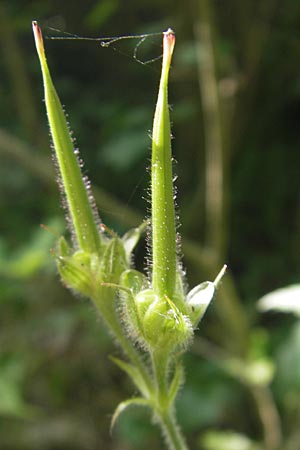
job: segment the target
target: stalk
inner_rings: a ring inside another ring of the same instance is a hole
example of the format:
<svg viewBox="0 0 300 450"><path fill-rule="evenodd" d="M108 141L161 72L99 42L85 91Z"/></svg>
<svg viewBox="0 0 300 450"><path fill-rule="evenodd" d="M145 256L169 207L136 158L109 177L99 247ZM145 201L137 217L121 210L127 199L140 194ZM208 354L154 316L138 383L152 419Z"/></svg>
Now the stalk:
<svg viewBox="0 0 300 450"><path fill-rule="evenodd" d="M176 420L174 405L170 401L168 392L169 392L168 378L169 356L163 349L157 351L153 351L151 355L154 378L156 399L155 397L155 408L157 420L161 428L163 435L165 438L169 450L188 450L183 436Z"/></svg>
<svg viewBox="0 0 300 450"><path fill-rule="evenodd" d="M46 107L52 139L59 168L64 191L66 196L67 203L73 229L78 246L83 250L88 252L95 253L99 250L101 237L97 227L86 187L83 181L81 172L77 158L74 152L73 142L69 132L68 125L59 99L53 84L48 67L44 49L42 33L36 21L32 22L36 47L40 62L44 85L44 91Z"/></svg>
<svg viewBox="0 0 300 450"><path fill-rule="evenodd" d="M167 443L170 450L188 450L188 448L183 437L179 427L178 426L176 421L175 416L173 411L167 411L166 414L162 415L160 419L160 424Z"/></svg>
<svg viewBox="0 0 300 450"><path fill-rule="evenodd" d="M152 283L154 292L162 298L165 295L172 299L175 290L176 276L176 240L175 213L173 193L170 119L168 105L168 77L172 55L175 43L175 36L173 31L170 29L164 33L163 46L163 59L158 98L154 117L152 143L152 163L151 168L152 172L151 187L152 217L152 262L153 266L152 275Z"/></svg>
<svg viewBox="0 0 300 450"><path fill-rule="evenodd" d="M156 350L152 351L151 356L153 370L154 376L155 389L157 397L157 403L162 411L165 409L165 406L168 402L168 385L167 380L168 364L169 360L168 356L163 349L159 351Z"/></svg>

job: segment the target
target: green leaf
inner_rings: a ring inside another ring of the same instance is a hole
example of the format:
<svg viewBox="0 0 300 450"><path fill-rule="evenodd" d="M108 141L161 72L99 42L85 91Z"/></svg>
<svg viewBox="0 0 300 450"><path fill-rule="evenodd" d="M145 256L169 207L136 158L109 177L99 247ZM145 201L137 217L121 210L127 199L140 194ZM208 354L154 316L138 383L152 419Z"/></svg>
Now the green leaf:
<svg viewBox="0 0 300 450"><path fill-rule="evenodd" d="M0 361L0 416L19 418L25 419L28 418L33 418L38 412L39 414L38 408L33 405L28 404L25 400L23 394L23 390L24 374L25 368L22 361L16 358L12 357L6 361L4 360Z"/></svg>
<svg viewBox="0 0 300 450"><path fill-rule="evenodd" d="M49 250L54 244L56 238L50 233L44 229L36 228L33 234L16 252L8 254L8 252L3 252L0 256L0 275L4 275L6 277L16 279L25 279L31 277L40 270L45 268L47 266ZM51 226L60 232L62 228L62 224L54 220Z"/></svg>

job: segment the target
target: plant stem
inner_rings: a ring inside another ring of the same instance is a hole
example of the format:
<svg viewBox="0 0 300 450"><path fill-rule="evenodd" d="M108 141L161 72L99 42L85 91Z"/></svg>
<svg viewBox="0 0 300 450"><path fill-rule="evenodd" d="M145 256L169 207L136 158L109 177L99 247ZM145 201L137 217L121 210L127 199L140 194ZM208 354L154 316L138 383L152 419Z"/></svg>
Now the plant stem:
<svg viewBox="0 0 300 450"><path fill-rule="evenodd" d="M163 349L159 351L156 350L152 351L151 356L153 369L154 379L156 387L157 399L158 407L164 410L166 405L168 406L167 380L168 364L169 362L168 355Z"/></svg>
<svg viewBox="0 0 300 450"><path fill-rule="evenodd" d="M186 444L182 434L176 422L174 412L169 410L163 415L159 416L159 422L166 440L168 446L170 450L189 450Z"/></svg>
<svg viewBox="0 0 300 450"><path fill-rule="evenodd" d="M170 403L168 389L168 375L169 357L163 349L157 351L153 351L151 355L154 377L156 398L154 400L155 403L154 408L156 412L156 417L167 443L169 450L188 450L182 434L176 422L174 407L172 403Z"/></svg>
<svg viewBox="0 0 300 450"><path fill-rule="evenodd" d="M277 450L281 447L282 443L282 434L280 417L278 412L271 392L269 386L250 386L249 388L251 392L256 403L257 408L263 429L264 437L264 441L266 450Z"/></svg>

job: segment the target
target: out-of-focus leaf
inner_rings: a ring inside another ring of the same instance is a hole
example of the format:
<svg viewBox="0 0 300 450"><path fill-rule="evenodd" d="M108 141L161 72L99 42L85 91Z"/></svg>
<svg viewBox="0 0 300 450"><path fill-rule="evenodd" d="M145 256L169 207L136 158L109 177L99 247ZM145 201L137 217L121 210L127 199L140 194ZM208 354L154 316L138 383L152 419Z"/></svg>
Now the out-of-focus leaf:
<svg viewBox="0 0 300 450"><path fill-rule="evenodd" d="M11 357L8 361L0 361L0 415L5 416L10 416L22 418L30 417L35 413L35 408L25 402L22 392L22 383L24 372L24 368L21 362Z"/></svg>
<svg viewBox="0 0 300 450"><path fill-rule="evenodd" d="M206 371L205 375L209 374L210 378L203 378L199 373L198 382L188 378L189 373L188 370L186 372L188 383L180 394L177 401L178 407L178 413L179 421L186 430L192 430L197 431L201 427L211 425L219 420L222 413L227 407L229 401L234 402L234 396L237 392L232 390L232 386L219 375ZM197 373L197 369L194 364L194 372Z"/></svg>
<svg viewBox="0 0 300 450"><path fill-rule="evenodd" d="M240 360L236 358L228 358L223 365L224 369L233 376L247 384L254 385L261 385L259 386L268 385L272 381L274 374L275 369L274 365L271 360L265 358L261 358L251 361L246 361Z"/></svg>
<svg viewBox="0 0 300 450"><path fill-rule="evenodd" d="M97 2L92 8L86 17L84 22L91 28L99 30L113 15L119 7L119 0L102 0Z"/></svg>
<svg viewBox="0 0 300 450"><path fill-rule="evenodd" d="M146 154L149 147L150 141L144 130L132 130L122 134L120 134L111 140L106 146L102 153L102 155L104 162L115 170L124 170L128 169L137 161Z"/></svg>
<svg viewBox="0 0 300 450"><path fill-rule="evenodd" d="M39 270L47 265L49 252L49 251L54 245L58 237L48 231L37 226L29 242L24 243L24 245L18 249L18 251L11 255L9 255L5 252L1 251L0 256L0 274L7 277L17 279L24 279L30 277ZM62 229L62 221L52 220L49 228L55 230L55 233L61 233Z"/></svg>
<svg viewBox="0 0 300 450"><path fill-rule="evenodd" d="M276 355L277 369L275 381L276 388L282 397L282 400L289 409L294 409L295 404L300 411L299 397L300 387L300 323L297 321L285 338L283 342L278 346Z"/></svg>
<svg viewBox="0 0 300 450"><path fill-rule="evenodd" d="M149 122L152 113L146 107L140 107L133 110L128 109L119 113L119 117L114 116L119 122L118 129L118 133L112 132L104 146L101 150L101 159L100 164L104 163L116 171L121 171L130 169L133 165L147 154L151 144L148 134Z"/></svg>
<svg viewBox="0 0 300 450"><path fill-rule="evenodd" d="M227 431L223 432L219 431L210 431L205 434L201 440L204 450L261 450L261 448L258 444L251 440L247 436L231 431Z"/></svg>
<svg viewBox="0 0 300 450"><path fill-rule="evenodd" d="M296 285L291 285L284 288L278 289L272 292L267 294L258 300L258 309L264 312L272 310L288 313L292 313L299 317L300 317L300 284L294 284Z"/></svg>

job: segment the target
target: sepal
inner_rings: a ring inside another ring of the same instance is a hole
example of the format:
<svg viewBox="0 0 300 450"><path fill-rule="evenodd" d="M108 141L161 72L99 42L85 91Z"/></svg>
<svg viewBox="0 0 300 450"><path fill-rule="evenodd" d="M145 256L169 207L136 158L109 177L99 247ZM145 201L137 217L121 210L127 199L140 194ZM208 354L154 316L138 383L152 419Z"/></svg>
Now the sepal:
<svg viewBox="0 0 300 450"><path fill-rule="evenodd" d="M141 406L152 407L151 402L141 397L136 397L124 401L119 404L114 413L111 421L110 432L111 434L116 422L121 414L122 413L130 406Z"/></svg>
<svg viewBox="0 0 300 450"><path fill-rule="evenodd" d="M186 299L186 303L188 310L188 314L192 323L194 329L195 329L205 313L214 296L217 289L227 269L227 265L224 265L214 281L214 282L207 281L200 284L192 289L188 294Z"/></svg>
<svg viewBox="0 0 300 450"><path fill-rule="evenodd" d="M147 222L145 221L138 227L132 229L125 233L123 237L122 236L122 240L126 254L127 256L129 262L133 251L140 239L142 234L144 233L147 226Z"/></svg>
<svg viewBox="0 0 300 450"><path fill-rule="evenodd" d="M189 316L194 328L196 327L202 318L214 296L215 292L215 286L213 282L206 281L195 287L188 293L187 298L187 305L189 309Z"/></svg>
<svg viewBox="0 0 300 450"><path fill-rule="evenodd" d="M119 283L120 276L128 267L128 263L124 246L121 239L117 237L110 239L107 243L101 259L100 272L100 278L101 282Z"/></svg>
<svg viewBox="0 0 300 450"><path fill-rule="evenodd" d="M69 288L80 294L88 297L92 297L93 293L94 280L90 268L90 262L88 254L82 252L76 254L76 253L70 256L65 256L57 255L57 266L63 282Z"/></svg>

